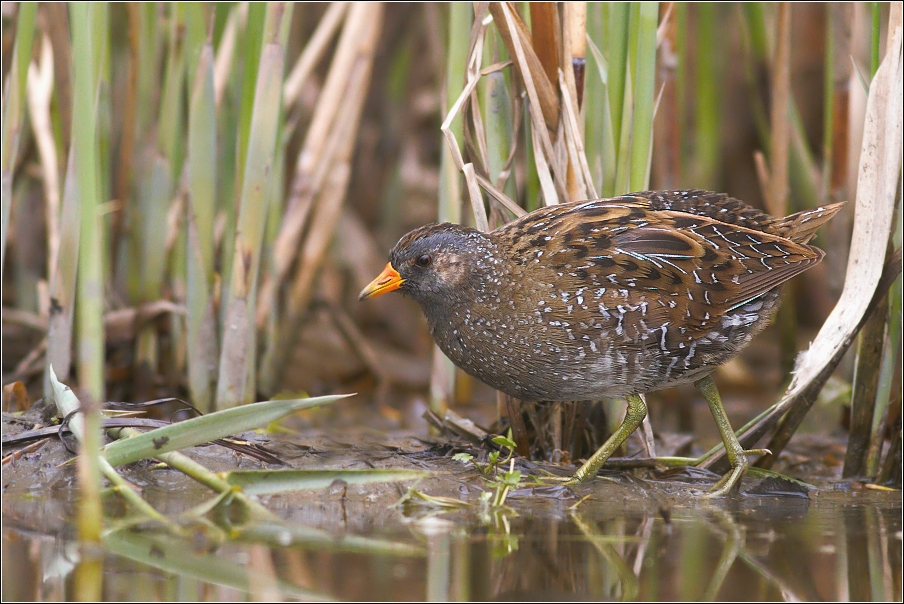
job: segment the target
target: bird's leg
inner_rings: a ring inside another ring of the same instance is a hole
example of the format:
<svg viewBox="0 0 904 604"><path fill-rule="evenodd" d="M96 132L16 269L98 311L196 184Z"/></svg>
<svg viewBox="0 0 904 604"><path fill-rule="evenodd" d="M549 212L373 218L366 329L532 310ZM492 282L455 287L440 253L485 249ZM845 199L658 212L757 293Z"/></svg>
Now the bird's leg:
<svg viewBox="0 0 904 604"><path fill-rule="evenodd" d="M576 472L571 482L583 482L593 477L603 465L626 439L636 430L647 414L646 404L638 394L628 394L627 398L628 408L623 422L607 440Z"/></svg>
<svg viewBox="0 0 904 604"><path fill-rule="evenodd" d="M708 496L715 497L727 495L739 482L742 476L746 473L748 466L747 455L757 455L766 453L766 450L744 450L732 429L716 386L709 374L694 383L706 400L720 432L731 467L730 471L721 478L714 486Z"/></svg>

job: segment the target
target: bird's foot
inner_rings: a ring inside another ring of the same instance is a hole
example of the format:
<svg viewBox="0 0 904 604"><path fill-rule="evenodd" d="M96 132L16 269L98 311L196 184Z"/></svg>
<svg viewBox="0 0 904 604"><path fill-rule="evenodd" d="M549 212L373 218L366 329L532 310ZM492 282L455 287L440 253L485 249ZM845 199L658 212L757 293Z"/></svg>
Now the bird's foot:
<svg viewBox="0 0 904 604"><path fill-rule="evenodd" d="M734 489L740 485L741 478L746 474L748 467L748 463L747 456L754 456L771 455L770 449L752 449L740 451L732 461L732 469L720 479L704 497L710 498L723 497L728 495Z"/></svg>

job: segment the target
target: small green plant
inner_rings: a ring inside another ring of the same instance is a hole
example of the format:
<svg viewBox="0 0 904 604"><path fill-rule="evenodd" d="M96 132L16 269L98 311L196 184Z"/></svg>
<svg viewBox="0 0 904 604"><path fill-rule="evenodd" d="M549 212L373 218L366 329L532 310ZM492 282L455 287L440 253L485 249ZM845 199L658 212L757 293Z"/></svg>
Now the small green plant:
<svg viewBox="0 0 904 604"><path fill-rule="evenodd" d="M507 436L494 436L492 442L503 448L508 449L508 455L500 462L500 451L493 451L488 454L486 463L482 464L475 460L474 456L466 452L456 453L452 459L466 464L471 463L484 476L488 477L497 475L497 467L500 463L505 464L512 458L516 444Z"/></svg>
<svg viewBox="0 0 904 604"><path fill-rule="evenodd" d="M513 456L516 445L510 436L494 436L491 441L503 449L508 449L506 457L500 461L500 451L494 451L488 454L486 463L481 464L471 454L464 452L454 455L453 459L466 464L471 463L489 483L493 490L484 492L481 496L481 503L494 507L502 507L509 491L519 485L521 480L521 470L514 470L514 461ZM509 470L500 476L499 466L509 463Z"/></svg>
<svg viewBox="0 0 904 604"><path fill-rule="evenodd" d="M481 496L481 501L488 503L490 507L502 507L509 493L512 488L517 488L521 481L521 470L514 470L514 459L511 459L509 470L500 477L498 475L490 483L494 490L485 492Z"/></svg>

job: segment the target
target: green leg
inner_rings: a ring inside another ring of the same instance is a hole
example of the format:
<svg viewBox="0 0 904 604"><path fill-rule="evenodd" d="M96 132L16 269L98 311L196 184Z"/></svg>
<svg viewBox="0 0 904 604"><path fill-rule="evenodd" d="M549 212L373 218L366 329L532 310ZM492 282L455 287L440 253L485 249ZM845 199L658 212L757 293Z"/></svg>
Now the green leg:
<svg viewBox="0 0 904 604"><path fill-rule="evenodd" d="M626 439L636 430L647 414L647 408L641 397L635 393L627 396L628 407L625 418L620 426L607 440L575 473L572 482L583 482L593 477L603 465Z"/></svg>
<svg viewBox="0 0 904 604"><path fill-rule="evenodd" d="M719 429L731 467L730 471L714 485L708 496L715 497L727 495L734 487L738 485L742 476L746 473L748 466L747 455L762 455L768 453L768 450L744 450L732 429L716 386L711 377L707 375L694 383L697 388L705 398Z"/></svg>

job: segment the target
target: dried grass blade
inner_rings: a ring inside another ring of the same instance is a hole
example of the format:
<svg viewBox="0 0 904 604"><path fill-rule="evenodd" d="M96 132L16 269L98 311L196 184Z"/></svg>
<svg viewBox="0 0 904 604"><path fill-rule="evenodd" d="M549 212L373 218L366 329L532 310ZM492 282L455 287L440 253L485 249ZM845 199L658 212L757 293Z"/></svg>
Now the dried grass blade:
<svg viewBox="0 0 904 604"><path fill-rule="evenodd" d="M349 76L362 50L361 36L369 25L367 21L372 15L372 9L360 3L349 9L338 45L296 164L285 212L279 232L272 246L273 274L267 277L261 287L256 323L259 327L263 326L276 295L282 285L297 254L302 235L310 215L316 194L323 185L323 180L316 178L317 170L328 156L326 148L330 141L346 97Z"/></svg>
<svg viewBox="0 0 904 604"><path fill-rule="evenodd" d="M562 96L562 104L565 121L565 131L569 154L572 165L579 167L580 171L579 185L580 189L579 199L594 199L598 198L597 192L593 184L578 120L577 107L568 89L564 74L560 71L559 85Z"/></svg>
<svg viewBox="0 0 904 604"><path fill-rule="evenodd" d="M70 150L60 217L54 217L60 233L59 251L55 265L51 267L49 288L51 309L48 320L47 345L44 385L44 396L50 396L52 391L50 379L50 366L58 367L64 377L68 377L71 367L72 335L80 236L81 229L75 178L75 154Z"/></svg>
<svg viewBox="0 0 904 604"><path fill-rule="evenodd" d="M464 165L464 173L466 182L468 187L469 195L475 219L477 229L483 232L489 232L489 227L486 209L476 178L474 168L472 162Z"/></svg>
<svg viewBox="0 0 904 604"><path fill-rule="evenodd" d="M538 119L538 123L546 125L546 135L547 139L558 130L559 113L558 100L555 89L544 69L532 46L531 35L521 19L507 2L491 2L489 8L504 43L518 70L531 96L532 103L536 103L542 114L542 119Z"/></svg>
<svg viewBox="0 0 904 604"><path fill-rule="evenodd" d="M326 140L321 142L322 153L310 176L317 188L306 192L313 209L307 236L302 246L294 276L289 289L282 329L275 340L270 341L261 374L263 391L271 391L283 371L300 319L307 308L314 290L315 282L338 223L351 172L351 162L356 140L355 135L369 88L375 50L383 15L381 4L367 4L362 14L357 6L352 8L346 27L356 28L350 38L354 43L354 62L349 72L342 74L344 88L341 92L337 115L342 118L330 131ZM321 96L320 104L328 100ZM292 213L291 203L287 212Z"/></svg>
<svg viewBox="0 0 904 604"><path fill-rule="evenodd" d="M527 214L526 210L517 204L503 192L498 189L490 181L476 174L476 178L481 187L485 190L497 201L502 205L516 217L519 217Z"/></svg>
<svg viewBox="0 0 904 604"><path fill-rule="evenodd" d="M323 56L329 43L334 37L347 13L349 2L333 2L329 6L286 80L283 89L283 104L285 110L297 102L301 90L311 73Z"/></svg>
<svg viewBox="0 0 904 604"><path fill-rule="evenodd" d="M53 136L50 110L53 88L54 69L52 49L49 38L45 35L42 39L40 61L29 65L28 82L27 90L28 94L29 116L39 153L46 206L45 210L48 246L48 276L52 271L56 265L60 241L59 213L60 209L60 177L58 171L58 162L57 149Z"/></svg>
<svg viewBox="0 0 904 604"><path fill-rule="evenodd" d="M490 8L502 36L521 73L530 103L530 112L532 120L532 140L537 167L546 205L556 205L560 198L567 198L563 183L558 179L553 179L550 173L550 162L557 173L564 176L564 171L555 164L557 157L550 138L550 131L557 132L559 105L554 89L550 91L551 85L529 45L525 48L527 37L524 31L523 24L506 3L493 4ZM555 113L555 119L548 117L551 112ZM501 22L505 23L505 27L501 27Z"/></svg>
<svg viewBox="0 0 904 604"><path fill-rule="evenodd" d="M455 166L460 172L464 170L464 162L455 133L453 131L453 123L456 117L458 117L465 103L469 101L480 80L480 72L470 73L467 82L464 88L449 110L440 128L446 139L448 148ZM477 53L482 50L482 46L475 46L474 52ZM463 135L463 128L459 128L459 132ZM479 36L478 40L484 39Z"/></svg>
<svg viewBox="0 0 904 604"><path fill-rule="evenodd" d="M549 206L559 204L560 198L557 183L553 178L550 170L550 166L542 147L542 128L538 128L536 122L533 122L531 130L531 140L534 151L534 158L538 176L543 193L545 205ZM568 196L564 192L561 196L567 200Z"/></svg>

